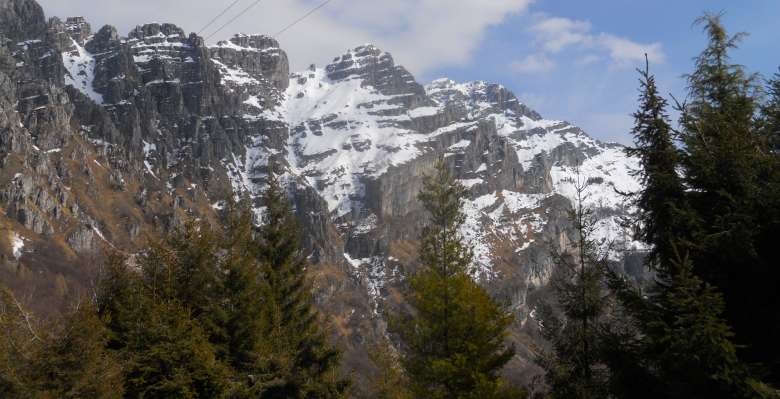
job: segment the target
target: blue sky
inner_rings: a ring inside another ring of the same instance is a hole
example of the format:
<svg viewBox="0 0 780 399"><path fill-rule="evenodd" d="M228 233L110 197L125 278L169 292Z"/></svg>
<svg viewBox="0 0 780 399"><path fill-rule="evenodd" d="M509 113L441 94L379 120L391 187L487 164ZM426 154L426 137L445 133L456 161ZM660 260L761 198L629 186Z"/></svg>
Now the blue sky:
<svg viewBox="0 0 780 399"><path fill-rule="evenodd" d="M538 36L531 27L541 19L554 17L589 23L591 35L610 34L639 43L658 43L663 56L651 64L651 71L656 74L663 93L672 93L681 99L685 92L684 74L691 71L694 57L706 43L700 26L693 26L692 22L706 10L725 13L723 20L730 32L745 31L749 33L733 56L734 61L744 65L751 71L771 76L780 65L780 28L777 21L780 16L780 0L751 1L636 1L614 0L584 1L539 0L531 4L527 13L510 16L499 25L491 27L469 63L459 66L439 68L425 73L423 79L445 75L457 80L483 79L502 83L510 88L530 106L549 119L564 119L579 125L598 139L630 143L631 114L636 106L637 75L634 68L642 65L641 61L633 60L617 65L600 51L587 49L575 44L547 57L550 62L531 68L512 68L512 63L529 55L540 53ZM581 61L589 54L595 55L585 61Z"/></svg>
<svg viewBox="0 0 780 399"><path fill-rule="evenodd" d="M692 22L706 10L725 13L723 20L730 32L745 31L751 33L734 54L734 60L747 66L750 71L772 75L780 64L780 26L780 0L484 0L331 0L327 6L278 38L283 49L288 52L293 71L305 68L311 63L324 65L350 47L370 42L392 53L397 63L407 66L422 84L443 75L459 81L486 80L507 85L527 104L549 119L564 119L579 125L597 139L627 143L636 101L637 74L634 69L643 65L643 52L650 53L651 67L663 92L683 96L685 83L681 76L691 70L693 57L705 46L705 36ZM124 34L137 24L152 22L173 22L189 32L199 32L204 24L224 10L234 0L188 0L183 8L181 0L39 0L48 16L86 16L96 29L105 24L113 24ZM323 0L263 0L224 29L211 35L213 30L255 1L241 0L223 18L203 32L212 43L238 32L272 34L319 4Z"/></svg>

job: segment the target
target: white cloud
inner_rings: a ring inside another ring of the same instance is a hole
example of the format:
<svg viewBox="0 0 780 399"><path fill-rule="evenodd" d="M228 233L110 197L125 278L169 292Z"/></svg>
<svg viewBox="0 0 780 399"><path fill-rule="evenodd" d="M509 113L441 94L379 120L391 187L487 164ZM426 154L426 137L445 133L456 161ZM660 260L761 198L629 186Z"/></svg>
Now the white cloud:
<svg viewBox="0 0 780 399"><path fill-rule="evenodd" d="M416 73L423 73L434 69L468 62L490 26L499 24L509 15L526 12L531 0L334 0L325 7L279 38L283 48L289 53L293 70L301 69L313 62L323 64L356 45L371 42L392 53L398 61ZM39 0L47 14L60 16L85 15L97 30L102 24L113 24L124 34L135 25L153 21L175 23L187 31L197 31L214 16L218 15L231 1L191 0L184 4L177 0ZM273 34L305 13L318 3L312 0L264 0L209 41L224 39L237 32ZM255 0L242 0L205 33L211 32Z"/></svg>
<svg viewBox="0 0 780 399"><path fill-rule="evenodd" d="M556 17L550 17L542 19L531 27L530 31L536 34L535 42L540 45L546 50L553 53L557 53L567 47L574 45L588 45L592 42L592 38L590 34L591 26L589 22L583 21L577 21L566 18Z"/></svg>
<svg viewBox="0 0 780 399"><path fill-rule="evenodd" d="M532 54L513 62L511 65L512 70L519 73L528 74L536 74L549 72L556 67L556 63L544 54Z"/></svg>
<svg viewBox="0 0 780 399"><path fill-rule="evenodd" d="M598 38L599 44L608 50L611 58L617 64L623 64L640 61L644 61L646 53L650 62L662 64L665 60L665 56L661 43L640 44L624 38L618 37L608 34L601 34Z"/></svg>
<svg viewBox="0 0 780 399"><path fill-rule="evenodd" d="M543 15L536 15L537 21L529 28L529 32L534 35L534 44L547 54L556 54L569 49L586 53L578 58L576 62L579 65L587 65L597 62L600 58L599 53L606 53L614 66L620 67L634 64L643 60L646 52L650 61L656 63L663 63L666 59L661 43L639 43L626 38L607 33L592 33L592 25L588 22L559 17L550 17Z"/></svg>

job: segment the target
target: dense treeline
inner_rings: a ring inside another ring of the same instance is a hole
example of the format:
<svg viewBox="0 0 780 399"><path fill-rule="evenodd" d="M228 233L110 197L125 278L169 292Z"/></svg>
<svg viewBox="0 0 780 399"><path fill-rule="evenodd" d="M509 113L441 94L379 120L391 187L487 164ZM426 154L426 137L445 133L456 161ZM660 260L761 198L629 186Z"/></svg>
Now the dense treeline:
<svg viewBox="0 0 780 399"><path fill-rule="evenodd" d="M679 128L674 128L668 116L668 102L660 94L649 69L641 70L639 105L633 131L635 144L627 153L640 159L641 170L635 171L644 189L629 196L638 210L634 222L637 239L651 246L646 263L656 277L650 286L636 287L598 258L598 249L588 245L587 210L579 206L574 215L581 269L554 286L563 320L548 312L542 316L545 336L550 337L554 352L539 359L546 369L551 398L695 398L777 398L780 379L778 335L780 326L777 289L780 285L780 269L772 247L780 235L780 157L777 146L779 136L780 85L776 76L763 91L757 78L730 61L729 55L743 35L728 36L718 15L706 15L699 20L710 42L695 60L695 70L687 76L688 96L684 102L675 102L680 115Z"/></svg>
<svg viewBox="0 0 780 399"><path fill-rule="evenodd" d="M538 305L537 319L547 347L536 361L545 371L547 389L542 398L777 398L780 378L778 289L780 274L772 249L780 234L780 73L768 81L765 90L758 79L728 59L742 35L728 36L717 15L706 15L700 21L710 41L687 76L689 94L683 103L674 101L681 118L676 128L669 117L669 102L661 95L649 67L640 71L640 92L633 133L635 144L627 153L639 159L641 168L635 172L644 189L626 195L637 211L632 221L637 239L649 245L646 263L655 278L649 285L637 286L616 270L609 258L610 244L594 239L594 211L583 205L588 176L576 176L576 201L570 213L573 233L569 244L552 252L555 268L550 284L554 300ZM234 204L221 227L192 221L134 256L111 255L103 268L93 297L85 298L57 323L39 325L9 291L0 289L0 398L335 398L347 396L350 382L339 373L340 352L328 342L306 273L307 262L299 241L300 232L285 192L271 172L263 199L263 216L259 224L250 211ZM504 380L501 371L515 353L506 336L514 316L470 277L472 253L458 232L465 219L461 209L466 192L441 160L418 197L429 215L420 237L420 270L406 280L404 311L390 316L389 336L367 350L376 369L368 389L372 398L525 398L527 393Z"/></svg>
<svg viewBox="0 0 780 399"><path fill-rule="evenodd" d="M265 220L257 228L249 211L235 206L224 229L216 229L206 223L190 222L133 258L113 254L102 271L94 298L85 298L57 329L54 324L39 328L10 293L4 290L0 299L0 346L0 397L20 398L343 398L350 382L339 375L340 352L329 344L313 302L311 287L306 277L306 260L298 241L299 232L285 193L271 173L263 200Z"/></svg>

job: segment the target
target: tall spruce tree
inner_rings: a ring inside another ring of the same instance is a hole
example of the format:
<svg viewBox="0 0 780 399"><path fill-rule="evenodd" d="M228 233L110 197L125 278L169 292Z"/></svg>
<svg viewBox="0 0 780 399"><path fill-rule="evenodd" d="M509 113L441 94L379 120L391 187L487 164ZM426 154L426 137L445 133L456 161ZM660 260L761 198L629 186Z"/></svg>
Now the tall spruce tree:
<svg viewBox="0 0 780 399"><path fill-rule="evenodd" d="M769 82L768 88L769 98L762 108L761 118L762 122L761 130L766 142L766 155L760 178L761 183L761 191L758 207L762 227L758 237L757 245L760 256L770 263L774 260L777 237L780 237L780 71ZM768 328L759 344L768 341L775 346L769 346L768 351L780 351L780 347L772 337L780 336L780 312L774 312L774 319L770 319L767 324L774 327ZM774 386L780 387L780 356L774 356L773 360L768 355L764 359L767 363L770 380ZM780 267L770 264L766 274L762 277L767 280L763 287L767 288L772 285L776 286L780 285ZM769 308L780 308L780 297L769 295L766 301L763 305Z"/></svg>
<svg viewBox="0 0 780 399"><path fill-rule="evenodd" d="M766 90L769 96L768 100L763 106L761 111L762 121L762 132L765 138L769 151L776 156L780 157L780 72L776 72L773 78L768 81Z"/></svg>
<svg viewBox="0 0 780 399"><path fill-rule="evenodd" d="M780 282L780 272L776 266L776 254L772 248L778 229L777 209L780 205L777 194L777 181L767 181L766 176L777 176L777 173L765 173L767 161L755 120L758 108L755 79L744 71L744 67L731 63L729 54L737 45L743 34L729 36L717 15L707 14L699 20L709 38L709 44L696 59L694 72L688 76L689 101L682 107L680 136L683 146L682 162L689 204L699 222L693 236L697 245L690 252L694 273L719 289L724 295L726 306L725 318L734 330L740 354L747 361L770 373L772 381L780 382L780 374L776 353L780 353L780 344L776 338L779 331L776 288ZM762 319L769 323L755 323Z"/></svg>
<svg viewBox="0 0 780 399"><path fill-rule="evenodd" d="M626 334L616 334L614 325L607 329L609 343L606 347L607 363L613 372L611 388L617 397L663 397L676 398L699 397L769 397L767 388L751 378L747 368L737 357L731 329L723 318L724 302L717 289L693 274L690 259L681 253L698 249L690 233L697 227L691 222L686 193L677 174L676 154L665 113L665 102L658 95L654 79L646 69L641 71L639 109L635 114L635 147L628 152L639 157L642 168L637 174L643 183L643 187L636 197L638 233L637 238L654 248L647 264L656 271L654 281L642 291L616 272L607 268L607 280L619 303L630 317Z"/></svg>
<svg viewBox="0 0 780 399"><path fill-rule="evenodd" d="M253 376L257 373L259 365L260 346L263 341L264 304L261 277L261 266L254 253L257 249L257 243L254 237L254 224L251 212L246 205L231 205L228 212L227 229L224 240L225 254L223 263L224 275L222 293L225 314L226 354L229 363L248 383L250 392L257 388L252 383Z"/></svg>
<svg viewBox="0 0 780 399"><path fill-rule="evenodd" d="M139 271L129 268L126 259L115 256L105 269L98 288L98 310L111 332L109 346L118 352L124 366L125 397L223 397L234 389L235 382L231 380L231 371L221 359L224 349L224 313L220 293L221 270L217 257L220 252L215 235L202 223L188 223L183 229L173 233L164 240L153 242L147 250L136 258Z"/></svg>
<svg viewBox="0 0 780 399"><path fill-rule="evenodd" d="M63 326L51 326L47 329L49 334L41 348L30 363L30 371L34 382L25 389L37 391L36 397L45 398L74 398L117 399L123 397L124 391L122 369L117 355L109 351L107 347L109 336L106 328L91 302L85 301L64 318Z"/></svg>
<svg viewBox="0 0 780 399"><path fill-rule="evenodd" d="M636 231L635 238L650 245L652 249L648 256L648 265L657 272L666 272L674 257L676 249L688 236L689 214L685 205L686 201L682 178L678 175L679 159L679 152L673 141L673 133L666 109L668 105L667 101L659 94L654 77L649 71L647 60L645 70L638 70L640 77L639 109L633 114L634 124L632 131L634 146L626 149L627 155L638 158L640 169L631 172L638 179L643 188L634 198L634 204L638 211L635 220Z"/></svg>
<svg viewBox="0 0 780 399"><path fill-rule="evenodd" d="M135 328L130 330L129 341L124 351L125 363L125 378L126 398L199 398L203 397L216 398L226 397L231 389L229 369L216 357L216 349L208 340L207 335L187 308L176 300L172 299L159 302L146 304L143 308L144 315Z"/></svg>
<svg viewBox="0 0 780 399"><path fill-rule="evenodd" d="M268 186L263 195L262 201L264 212L263 222L257 233L257 256L262 268L264 309L265 319L263 323L265 342L261 350L262 360L265 371L261 381L264 398L335 398L344 396L349 384L347 380L340 378L338 369L341 353L329 343L325 331L320 326L319 314L315 306L312 287L306 275L308 263L300 243L300 230L285 191L280 185L274 172L273 165L269 165Z"/></svg>
<svg viewBox="0 0 780 399"><path fill-rule="evenodd" d="M592 210L584 206L584 197L587 184L577 172L575 187L577 197L574 210L569 211L575 236L571 244L559 251L554 251L555 269L551 282L557 306L546 304L540 308L540 318L542 325L542 336L552 344L552 352L542 355L538 361L546 371L546 378L552 398L601 398L607 396L608 390L609 373L604 363L602 353L603 343L601 331L606 319L607 309L609 305L604 285L603 274L608 266L608 251L603 251L598 247L603 244L592 237L596 227ZM556 315L556 309L560 310L561 316Z"/></svg>
<svg viewBox="0 0 780 399"><path fill-rule="evenodd" d="M466 191L450 174L445 164L440 159L433 175L426 178L419 198L430 216L421 238L420 260L424 268L409 279L410 286L406 297L414 313L393 323L406 346L402 364L410 381L413 394L418 397L435 398L491 398L509 394L498 373L514 354L514 348L505 345L506 330L514 318L493 300L467 273L473 255L460 238L458 230L465 220L460 207Z"/></svg>
<svg viewBox="0 0 780 399"><path fill-rule="evenodd" d="M620 380L611 384L616 397L631 398L688 398L695 397L772 398L777 394L769 387L752 377L747 366L738 359L731 329L723 317L724 301L717 289L693 274L690 259L677 257L665 280L659 281L648 290L641 290L618 273L610 270L607 274L608 285L615 293L620 303L627 308L635 323L633 334L620 340L612 340L607 344L616 346L608 349L608 366L619 373ZM619 365L625 367L629 373L619 369ZM622 355L623 359L614 360Z"/></svg>

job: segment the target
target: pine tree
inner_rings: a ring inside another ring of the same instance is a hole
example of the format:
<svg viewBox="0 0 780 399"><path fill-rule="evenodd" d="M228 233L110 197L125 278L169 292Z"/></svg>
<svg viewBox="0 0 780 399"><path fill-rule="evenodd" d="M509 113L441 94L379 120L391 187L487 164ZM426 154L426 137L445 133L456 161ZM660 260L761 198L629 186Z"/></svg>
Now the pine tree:
<svg viewBox="0 0 780 399"><path fill-rule="evenodd" d="M707 15L700 19L710 42L696 60L695 71L688 76L689 101L682 106L680 139L683 145L682 167L686 182L688 203L699 222L692 236L697 246L689 249L694 273L723 292L726 305L725 318L734 330L740 354L747 361L765 366L775 382L780 382L780 370L776 355L780 350L776 336L780 331L780 323L770 322L768 327L754 320L777 321L777 297L774 291L780 282L780 272L776 266L774 244L780 220L775 210L779 208L777 173L770 173L761 135L756 128L755 118L758 108L755 79L729 60L729 52L736 47L742 35L729 36L721 23L719 15Z"/></svg>
<svg viewBox="0 0 780 399"><path fill-rule="evenodd" d="M124 349L129 339L128 335L142 317L142 287L140 275L130 268L125 257L118 253L109 253L106 261L103 265L98 277L98 283L96 299L96 311L107 327L109 339L107 344L109 348L116 351Z"/></svg>
<svg viewBox="0 0 780 399"><path fill-rule="evenodd" d="M668 104L666 100L659 95L654 76L650 74L648 63L646 69L638 70L640 78L639 110L633 114L635 122L632 131L635 146L627 149L627 155L638 158L640 169L632 172L642 185L642 189L635 195L634 204L638 210L635 220L636 224L636 239L651 245L651 251L648 255L648 265L657 272L664 272L674 257L674 243L678 246L689 234L685 221L688 217L684 186L678 173L679 161L678 151L673 142L672 131L666 109Z"/></svg>
<svg viewBox="0 0 780 399"><path fill-rule="evenodd" d="M595 222L592 211L583 205L586 184L578 173L575 185L577 197L575 207L569 214L576 237L572 245L561 252L554 252L555 268L551 283L557 304L562 316L556 316L553 305L548 304L541 307L540 316L543 336L551 343L553 350L540 358L539 363L547 371L546 378L552 398L599 398L607 396L609 373L603 362L601 329L606 320L607 309L609 305L604 287L603 273L608 267L607 251L600 251L598 246L604 244L594 239Z"/></svg>
<svg viewBox="0 0 780 399"><path fill-rule="evenodd" d="M130 333L130 337L125 354L126 360L125 382L126 397L133 398L224 398L230 390L229 371L216 357L214 347L189 311L175 300L171 300L147 305L144 309L144 319Z"/></svg>
<svg viewBox="0 0 780 399"><path fill-rule="evenodd" d="M122 398L124 392L121 367L115 354L107 350L108 332L90 301L83 301L64 321L64 326L60 329L49 328L56 331L46 341L31 363L30 367L35 383L26 389L36 389L40 398L94 398L99 399Z"/></svg>
<svg viewBox="0 0 780 399"><path fill-rule="evenodd" d="M281 187L275 175L272 165L269 165L268 186L263 196L264 214L263 223L257 233L257 256L262 268L264 308L263 334L265 341L261 350L261 361L265 370L262 380L263 398L334 398L343 396L349 384L337 374L341 353L329 344L325 331L320 327L319 314L315 306L312 287L306 275L308 263L300 245L300 231L285 191Z"/></svg>
<svg viewBox="0 0 780 399"><path fill-rule="evenodd" d="M716 289L693 274L690 259L677 257L667 280L660 282L652 290L644 292L633 286L617 273L608 273L609 286L638 321L639 341L636 351L643 373L640 383L652 380L653 384L634 385L647 397L686 398L695 397L762 398L774 397L770 388L751 377L748 367L738 359L731 329L723 317L724 303L722 296ZM629 391L624 397L638 397Z"/></svg>
<svg viewBox="0 0 780 399"><path fill-rule="evenodd" d="M225 239L226 254L224 264L223 300L226 316L227 356L232 367L241 373L248 379L254 374L258 366L259 349L262 339L264 314L260 264L254 255L256 248L253 232L254 226L252 216L247 206L230 208L227 232Z"/></svg>
<svg viewBox="0 0 780 399"><path fill-rule="evenodd" d="M641 73L640 111L636 112L634 133L636 145L629 153L639 157L642 168L638 173L645 185L637 195L639 239L655 248L647 262L656 272L654 281L645 289L640 289L626 280L624 276L610 269L606 273L608 285L628 317L624 329L613 324L606 329L605 357L612 374L610 384L612 394L618 397L661 397L676 398L699 397L766 397L770 394L766 387L751 378L747 367L737 358L732 331L723 317L724 303L716 288L704 282L694 274L691 260L685 255L681 261L679 254L702 249L696 240L702 238L691 234L702 227L691 222L693 210L688 207L688 194L683 189L676 172L676 153L669 133L670 129L664 113L665 101L658 96L653 79L646 70Z"/></svg>
<svg viewBox="0 0 780 399"><path fill-rule="evenodd" d="M426 177L419 199L431 216L422 233L420 256L424 269L410 278L407 299L414 311L413 315L397 320L393 323L400 334L406 349L402 364L410 381L411 389L415 396L433 398L455 398L498 397L506 393L506 388L498 374L502 368L514 355L514 348L505 346L506 330L514 318L493 301L484 289L474 282L467 272L473 256L459 236L458 230L465 220L460 207L466 190L450 175L443 161L438 161L434 175Z"/></svg>
<svg viewBox="0 0 780 399"><path fill-rule="evenodd" d="M127 397L222 397L235 388L230 379L231 370L219 359L224 352L223 325L223 316L219 275L222 270L216 257L219 250L215 236L203 224L188 224L185 229L175 232L164 240L151 243L148 250L134 259L140 270L130 270L125 259L114 257L103 272L98 289L98 310L111 331L110 347L118 352L125 366L123 378ZM198 277L188 273L204 273Z"/></svg>
<svg viewBox="0 0 780 399"><path fill-rule="evenodd" d="M768 91L770 95L769 99L764 105L761 116L762 124L761 132L766 142L766 155L759 181L762 181L759 205L760 219L762 227L758 236L757 244L759 255L767 260L763 262L772 262L775 258L775 248L780 232L780 71L769 82ZM762 343L767 342L775 345L769 347L768 351L780 351L780 347L774 337L780 336L780 312L774 312L774 319L767 320L767 324L775 327L764 329L763 339L756 344L756 350L760 352ZM780 356L775 356L773 360L768 356L763 359L767 364L769 378L775 387L780 387ZM762 288L766 289L780 284L780 268L770 264L766 273L762 277L765 281ZM761 305L767 308L776 308L780 306L777 296L765 296L766 301Z"/></svg>
<svg viewBox="0 0 780 399"><path fill-rule="evenodd" d="M769 151L775 155L780 157L780 72L776 72L773 79L769 79L766 92L769 94L769 99L763 106L761 110L762 128L762 132L767 144Z"/></svg>
<svg viewBox="0 0 780 399"><path fill-rule="evenodd" d="M218 231L205 222L189 221L179 228L166 235L164 240L151 243L149 252L141 258L142 277L149 294L157 301L165 301L176 300L188 309L206 334L211 342L215 344L220 356L224 356L226 339L225 322L225 314L221 301L221 291L224 275L220 244L222 239Z"/></svg>

